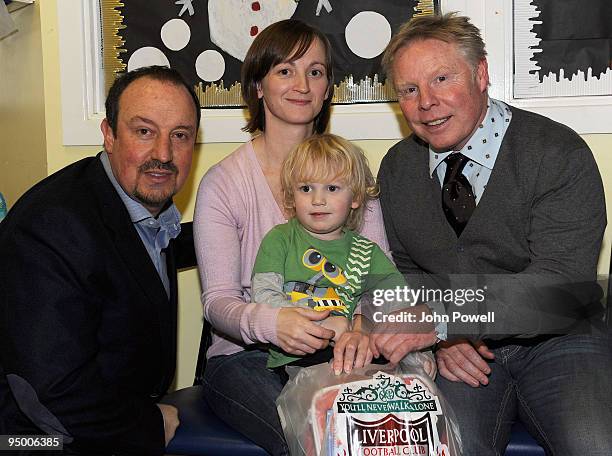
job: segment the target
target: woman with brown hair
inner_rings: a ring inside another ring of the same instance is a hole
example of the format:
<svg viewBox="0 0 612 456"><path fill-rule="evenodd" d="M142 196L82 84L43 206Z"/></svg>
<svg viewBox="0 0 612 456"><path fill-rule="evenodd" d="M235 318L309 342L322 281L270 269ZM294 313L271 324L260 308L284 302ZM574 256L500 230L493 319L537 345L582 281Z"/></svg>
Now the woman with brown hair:
<svg viewBox="0 0 612 456"><path fill-rule="evenodd" d="M242 67L242 93L248 107L250 118L245 130L251 133L260 133L210 169L203 178L199 187L194 220L194 227L205 317L214 327L213 342L207 354L208 360L204 381L207 402L219 417L272 454L288 454L274 402L286 382L283 376L266 368L267 350L260 345L272 344L293 355L305 355L327 347L335 332L316 325L329 313L294 307L279 308L250 301L250 287L252 270L260 243L265 234L276 225L286 223L289 215L284 208L280 177L282 163L291 150L310 135L325 132L329 120L333 85L330 43L321 32L300 21L289 19L271 25L259 34L249 49ZM387 251L388 247L378 201L368 203L360 232ZM367 348L367 339L354 327L354 337L346 347L335 347L335 351L342 350L346 359Z"/></svg>

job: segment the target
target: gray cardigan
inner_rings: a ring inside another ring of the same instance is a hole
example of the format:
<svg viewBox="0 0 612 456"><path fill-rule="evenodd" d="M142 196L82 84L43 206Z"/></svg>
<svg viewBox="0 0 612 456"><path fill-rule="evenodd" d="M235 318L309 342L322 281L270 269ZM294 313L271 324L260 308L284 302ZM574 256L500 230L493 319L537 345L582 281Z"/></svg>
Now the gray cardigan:
<svg viewBox="0 0 612 456"><path fill-rule="evenodd" d="M576 295L581 309L595 298L595 288L581 285L596 280L596 267L606 221L603 185L594 157L585 142L571 129L542 116L512 107L513 117L502 143L496 163L484 193L462 235L458 239L446 219L441 209L441 187L436 174L429 176L428 146L413 134L392 147L382 161L378 177L381 188L381 202L389 243L398 268L406 274L484 274L489 276L469 279L472 285L487 286L487 304L471 308L474 313L495 310L496 325L484 323L454 329L457 335L468 335L474 338L502 338L511 335L539 334L564 331L561 320L576 317ZM542 287L556 283L555 291L542 294Z"/></svg>

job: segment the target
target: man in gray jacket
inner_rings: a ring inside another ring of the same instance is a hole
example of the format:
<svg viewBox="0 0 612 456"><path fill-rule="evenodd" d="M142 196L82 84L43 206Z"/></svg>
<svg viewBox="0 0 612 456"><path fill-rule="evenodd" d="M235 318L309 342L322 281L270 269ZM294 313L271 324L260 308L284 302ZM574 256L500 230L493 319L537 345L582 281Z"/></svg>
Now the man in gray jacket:
<svg viewBox="0 0 612 456"><path fill-rule="evenodd" d="M413 134L391 148L380 166L381 201L389 243L399 269L424 292L443 277L450 294L436 293L437 301L413 307L411 312L422 316L398 328L380 321L370 341L373 352L395 362L409 352L438 342L439 385L457 415L465 455L503 455L513 422L520 418L549 454L580 455L612 455L612 399L607 392L612 374L612 361L606 329L585 323L597 309L596 266L606 221L602 181L590 149L574 131L547 118L509 106L487 95L489 81L486 54L479 30L463 17L448 15L416 18L404 25L390 43L382 61L397 91L400 106Z"/></svg>

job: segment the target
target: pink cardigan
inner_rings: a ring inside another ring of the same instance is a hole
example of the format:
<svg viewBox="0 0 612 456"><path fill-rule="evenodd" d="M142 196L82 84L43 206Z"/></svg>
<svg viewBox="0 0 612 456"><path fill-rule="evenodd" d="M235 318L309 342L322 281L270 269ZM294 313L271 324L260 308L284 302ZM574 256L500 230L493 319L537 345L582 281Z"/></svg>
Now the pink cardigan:
<svg viewBox="0 0 612 456"><path fill-rule="evenodd" d="M249 141L210 169L201 180L198 191L194 217L194 236L200 276L203 292L201 297L205 317L215 329L212 345L208 352L207 357L231 354L243 350L246 345L256 343L278 343L276 332L276 321L279 310L268 305L250 302L250 286L252 270L261 240L273 226L287 222L276 203ZM374 200L367 208L361 233L378 244L388 255L388 245L384 229L379 202Z"/></svg>

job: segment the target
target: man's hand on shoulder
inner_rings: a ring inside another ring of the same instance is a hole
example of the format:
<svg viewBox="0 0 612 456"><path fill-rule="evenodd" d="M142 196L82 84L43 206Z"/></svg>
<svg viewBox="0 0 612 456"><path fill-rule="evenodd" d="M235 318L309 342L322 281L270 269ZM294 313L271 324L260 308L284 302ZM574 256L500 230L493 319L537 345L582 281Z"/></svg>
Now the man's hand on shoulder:
<svg viewBox="0 0 612 456"><path fill-rule="evenodd" d="M172 405L162 404L157 404L162 414L164 422L165 440L166 447L174 436L177 428L179 425L178 409Z"/></svg>

